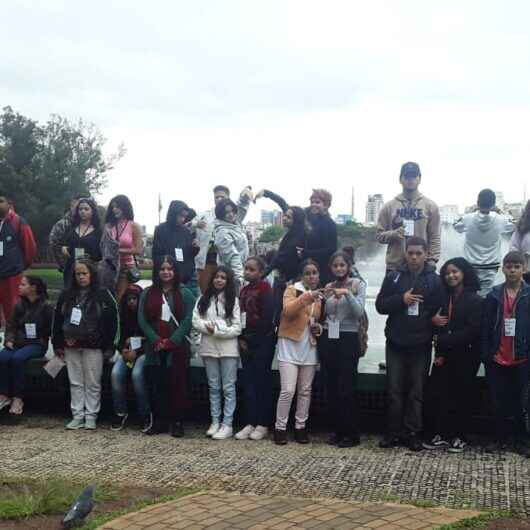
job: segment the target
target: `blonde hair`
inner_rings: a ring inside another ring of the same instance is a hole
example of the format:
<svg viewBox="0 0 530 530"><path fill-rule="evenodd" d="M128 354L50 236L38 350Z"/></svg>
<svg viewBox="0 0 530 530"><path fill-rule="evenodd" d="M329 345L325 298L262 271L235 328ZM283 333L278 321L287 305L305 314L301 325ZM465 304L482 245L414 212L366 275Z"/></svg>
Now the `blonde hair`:
<svg viewBox="0 0 530 530"><path fill-rule="evenodd" d="M313 189L310 199L315 198L319 199L323 202L325 206L329 208L331 205L332 200L332 196L330 192L324 189Z"/></svg>

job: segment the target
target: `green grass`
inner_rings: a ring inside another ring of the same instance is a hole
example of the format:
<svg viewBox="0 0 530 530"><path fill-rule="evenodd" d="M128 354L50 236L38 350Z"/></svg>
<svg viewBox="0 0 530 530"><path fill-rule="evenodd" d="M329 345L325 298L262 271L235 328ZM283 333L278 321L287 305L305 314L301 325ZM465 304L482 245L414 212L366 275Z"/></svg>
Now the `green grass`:
<svg viewBox="0 0 530 530"><path fill-rule="evenodd" d="M63 274L56 269L46 268L36 268L34 269L30 269L29 273L33 275L40 277L47 282L48 289L55 290L61 290L63 287ZM142 279L147 280L151 280L152 274L150 270L141 269L141 275Z"/></svg>
<svg viewBox="0 0 530 530"><path fill-rule="evenodd" d="M132 512L138 511L150 505L163 503L175 500L191 494L197 493L200 490L189 488L180 488L173 494L137 502L126 508L112 512L104 513L93 518L86 522L79 530L95 530L105 523Z"/></svg>
<svg viewBox="0 0 530 530"><path fill-rule="evenodd" d="M479 529L487 527L492 522L499 519L513 518L515 515L512 511L489 511L481 515L450 524L444 525L437 528L436 530L451 530L474 529Z"/></svg>
<svg viewBox="0 0 530 530"><path fill-rule="evenodd" d="M0 519L21 519L38 515L60 514L65 512L85 487L70 481L59 479L40 481L28 479L21 480L5 478L0 478ZM107 485L97 485L95 497L97 501L110 501L119 497L116 489Z"/></svg>

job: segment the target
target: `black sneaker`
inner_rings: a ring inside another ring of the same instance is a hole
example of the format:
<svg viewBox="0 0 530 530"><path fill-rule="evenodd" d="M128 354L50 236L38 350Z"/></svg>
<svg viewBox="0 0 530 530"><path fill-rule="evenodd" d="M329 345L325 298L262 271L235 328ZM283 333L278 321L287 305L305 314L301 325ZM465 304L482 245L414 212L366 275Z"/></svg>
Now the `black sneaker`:
<svg viewBox="0 0 530 530"><path fill-rule="evenodd" d="M152 420L150 424L147 429L143 429L142 431L144 434L149 436L153 435L157 435L167 431L164 428L163 424L159 421L158 421L154 418L152 418Z"/></svg>
<svg viewBox="0 0 530 530"><path fill-rule="evenodd" d="M413 433L408 437L407 442L406 444L409 450L416 452L422 451L423 447L422 443L420 439L417 435Z"/></svg>
<svg viewBox="0 0 530 530"><path fill-rule="evenodd" d="M300 429L296 429L295 427L294 433L294 437L296 442L302 444L307 444L310 442L306 428Z"/></svg>
<svg viewBox="0 0 530 530"><path fill-rule="evenodd" d="M393 448L397 447L401 445L401 439L397 436L390 435L386 435L380 440L379 444L378 444L380 448L386 449Z"/></svg>
<svg viewBox="0 0 530 530"><path fill-rule="evenodd" d="M346 436L341 439L337 444L339 448L348 448L360 445L360 440L359 436L355 436L351 437Z"/></svg>
<svg viewBox="0 0 530 530"><path fill-rule="evenodd" d="M285 445L288 443L287 438L287 432L288 431L284 430L275 429L274 432L274 443L277 445Z"/></svg>
<svg viewBox="0 0 530 530"><path fill-rule="evenodd" d="M142 424L141 433L145 433L151 429L153 425L153 417L152 413L149 413L149 414L145 416Z"/></svg>
<svg viewBox="0 0 530 530"><path fill-rule="evenodd" d="M176 438L180 438L184 437L184 429L182 421L176 421L169 425L169 432L171 436Z"/></svg>
<svg viewBox="0 0 530 530"><path fill-rule="evenodd" d="M426 449L431 450L445 449L449 447L449 443L438 434L436 434L432 439L426 442L423 442L422 446Z"/></svg>
<svg viewBox="0 0 530 530"><path fill-rule="evenodd" d="M462 453L465 449L467 445L467 444L462 438L456 437L451 442L447 450L451 453Z"/></svg>
<svg viewBox="0 0 530 530"><path fill-rule="evenodd" d="M127 412L123 414L115 414L113 417L111 425L111 430L115 431L119 431L122 430L126 423L128 416Z"/></svg>

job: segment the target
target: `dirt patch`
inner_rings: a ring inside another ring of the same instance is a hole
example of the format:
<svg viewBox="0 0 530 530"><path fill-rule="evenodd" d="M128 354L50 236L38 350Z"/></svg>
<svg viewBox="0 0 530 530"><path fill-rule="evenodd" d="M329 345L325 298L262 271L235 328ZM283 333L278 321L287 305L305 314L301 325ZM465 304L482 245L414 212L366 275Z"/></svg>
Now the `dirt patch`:
<svg viewBox="0 0 530 530"><path fill-rule="evenodd" d="M530 530L530 519L520 519L510 518L508 519L502 519L496 520L490 523L486 528L486 530Z"/></svg>
<svg viewBox="0 0 530 530"><path fill-rule="evenodd" d="M158 488L127 487L117 491L117 499L113 500L97 502L91 515L87 520L92 517L106 513L118 511L128 508L139 502L153 500L167 495L171 495L175 491ZM0 530L58 530L62 528L61 522L65 514L60 515L50 515L36 516L18 520L0 520ZM13 484L13 488L18 488L19 486Z"/></svg>

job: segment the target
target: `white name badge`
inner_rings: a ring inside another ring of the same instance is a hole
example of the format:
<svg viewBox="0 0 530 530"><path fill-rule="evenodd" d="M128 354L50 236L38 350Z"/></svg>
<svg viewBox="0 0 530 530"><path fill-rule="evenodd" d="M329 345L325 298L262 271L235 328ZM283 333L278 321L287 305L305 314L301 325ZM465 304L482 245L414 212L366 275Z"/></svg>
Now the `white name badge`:
<svg viewBox="0 0 530 530"><path fill-rule="evenodd" d="M340 337L340 321L338 320L333 320L329 319L327 320L328 328L328 338L331 339L339 339Z"/></svg>
<svg viewBox="0 0 530 530"><path fill-rule="evenodd" d="M403 220L403 224L404 228L405 236L410 237L414 236L414 228L415 224L414 220L409 220L405 219L407 220Z"/></svg>
<svg viewBox="0 0 530 530"><path fill-rule="evenodd" d="M164 302L162 306L161 320L167 322L171 319L171 313L169 305L165 302Z"/></svg>
<svg viewBox="0 0 530 530"><path fill-rule="evenodd" d="M241 312L241 323L242 329L245 329L246 327L247 320L247 316L246 312Z"/></svg>
<svg viewBox="0 0 530 530"><path fill-rule="evenodd" d="M25 323L25 330L26 338L29 339L35 339L37 338L37 334L36 325L35 323Z"/></svg>
<svg viewBox="0 0 530 530"><path fill-rule="evenodd" d="M75 306L72 310L70 321L71 324L74 325L78 326L79 325L82 318L82 312L80 308L76 307Z"/></svg>
<svg viewBox="0 0 530 530"><path fill-rule="evenodd" d="M85 254L85 250L82 248L75 248L74 252L75 260L84 258Z"/></svg>
<svg viewBox="0 0 530 530"><path fill-rule="evenodd" d="M175 258L177 262L182 262L184 261L183 250L182 248L175 248Z"/></svg>
<svg viewBox="0 0 530 530"><path fill-rule="evenodd" d="M0 257L4 255L4 242L2 241L0 241Z"/></svg>
<svg viewBox="0 0 530 530"><path fill-rule="evenodd" d="M506 337L515 337L516 327L516 319L514 318L508 318L504 319L504 329L505 333L504 333Z"/></svg>
<svg viewBox="0 0 530 530"><path fill-rule="evenodd" d="M419 303L417 302L414 303L408 306L407 312L409 316L419 316Z"/></svg>
<svg viewBox="0 0 530 530"><path fill-rule="evenodd" d="M142 344L142 337L134 336L132 338L131 336L129 340L130 344L130 349L133 350L137 350L141 348Z"/></svg>

